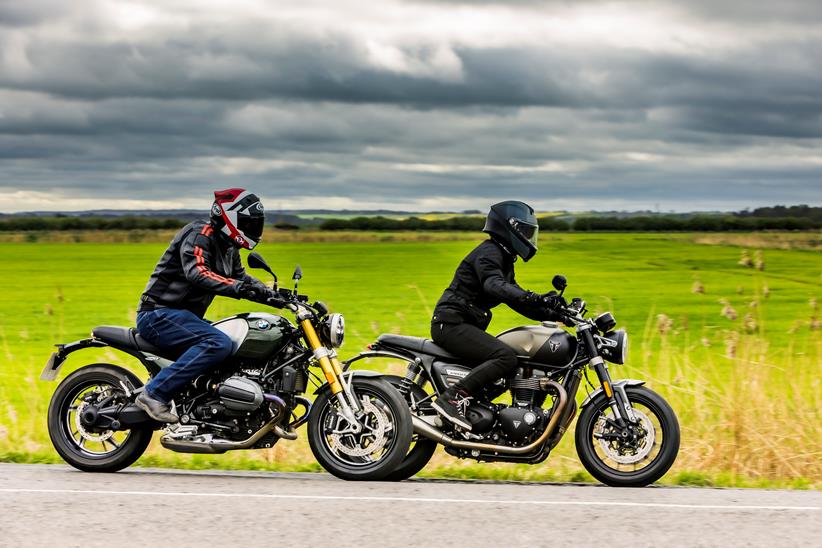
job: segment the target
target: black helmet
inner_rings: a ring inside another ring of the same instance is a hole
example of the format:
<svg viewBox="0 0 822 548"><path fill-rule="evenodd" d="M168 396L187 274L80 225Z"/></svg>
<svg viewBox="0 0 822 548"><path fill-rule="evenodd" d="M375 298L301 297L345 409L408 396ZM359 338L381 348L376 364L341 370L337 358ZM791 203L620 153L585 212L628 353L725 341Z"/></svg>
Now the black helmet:
<svg viewBox="0 0 822 548"><path fill-rule="evenodd" d="M505 201L493 205L488 215L483 231L490 234L493 238L510 251L517 254L527 263L537 252L538 222L533 208L521 201Z"/></svg>
<svg viewBox="0 0 822 548"><path fill-rule="evenodd" d="M223 233L237 246L252 249L258 244L261 239L265 221L264 209L260 200L256 195L241 188L214 191L215 199L211 211L212 224L220 228Z"/></svg>

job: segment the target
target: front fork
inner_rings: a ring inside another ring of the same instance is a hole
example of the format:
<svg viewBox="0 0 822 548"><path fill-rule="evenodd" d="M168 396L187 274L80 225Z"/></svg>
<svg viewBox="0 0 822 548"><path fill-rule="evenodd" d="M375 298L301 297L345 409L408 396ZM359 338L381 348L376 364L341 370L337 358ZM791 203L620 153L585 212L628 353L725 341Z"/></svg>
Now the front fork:
<svg viewBox="0 0 822 548"><path fill-rule="evenodd" d="M335 350L330 350L322 344L311 320L310 316L306 312L306 317L297 316L306 340L321 368L332 393L337 399L340 405L340 413L349 423L354 433L360 432L362 427L356 417L355 413L361 410L360 406L351 389L350 380L345 378L342 367Z"/></svg>
<svg viewBox="0 0 822 548"><path fill-rule="evenodd" d="M589 362L596 372L604 393L608 399L609 405L614 413L615 421L622 429L628 425L636 423L636 417L623 385L621 385L614 389L607 365L604 360L599 354L591 329L590 325L584 324L577 328L588 350L589 356L592 356Z"/></svg>

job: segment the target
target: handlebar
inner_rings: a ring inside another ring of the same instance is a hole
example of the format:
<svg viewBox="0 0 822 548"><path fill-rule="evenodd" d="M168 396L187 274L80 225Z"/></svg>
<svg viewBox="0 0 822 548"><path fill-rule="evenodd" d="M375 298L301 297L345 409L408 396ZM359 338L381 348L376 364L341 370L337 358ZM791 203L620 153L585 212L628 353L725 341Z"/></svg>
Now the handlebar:
<svg viewBox="0 0 822 548"><path fill-rule="evenodd" d="M309 299L308 295L300 294L294 291L287 289L281 288L277 290L278 296L269 298L265 304L277 308L286 308L296 313L302 307L318 317L324 316L328 313L328 309L324 303L318 301L310 305L308 303Z"/></svg>

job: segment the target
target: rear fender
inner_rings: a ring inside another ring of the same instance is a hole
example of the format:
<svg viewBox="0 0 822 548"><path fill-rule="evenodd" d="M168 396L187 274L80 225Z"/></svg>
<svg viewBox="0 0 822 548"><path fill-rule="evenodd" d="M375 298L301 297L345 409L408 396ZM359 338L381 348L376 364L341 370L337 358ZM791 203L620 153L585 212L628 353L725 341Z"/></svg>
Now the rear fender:
<svg viewBox="0 0 822 548"><path fill-rule="evenodd" d="M153 376L157 374L161 369L171 364L172 362L163 358L151 354L139 352L132 349L126 349L110 345L98 339L92 338L88 338L65 344L56 345L57 351L53 352L43 370L40 377L41 381L51 381L55 380L63 364L68 356L72 353L82 349L91 348L110 347L128 354L136 358L148 371Z"/></svg>
<svg viewBox="0 0 822 548"><path fill-rule="evenodd" d="M434 361L438 359L433 356L425 354L417 354L405 351L396 350L392 348L379 348L372 344L372 349L368 351L360 353L343 363L343 370L347 372L351 364L363 359L374 358L389 358L404 361L410 364L415 364L421 367L425 376L429 379L433 379L432 369Z"/></svg>

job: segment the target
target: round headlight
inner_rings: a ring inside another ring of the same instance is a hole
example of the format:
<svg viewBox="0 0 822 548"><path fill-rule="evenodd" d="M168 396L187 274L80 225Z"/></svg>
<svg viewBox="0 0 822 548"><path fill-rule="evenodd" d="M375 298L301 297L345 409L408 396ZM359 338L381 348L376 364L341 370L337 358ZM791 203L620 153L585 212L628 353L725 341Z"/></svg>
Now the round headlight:
<svg viewBox="0 0 822 548"><path fill-rule="evenodd" d="M620 329L606 333L600 339L600 353L603 358L608 361L617 364L623 364L627 361L628 341L627 333L624 329Z"/></svg>
<svg viewBox="0 0 822 548"><path fill-rule="evenodd" d="M327 328L328 339L332 347L337 348L343 345L344 340L345 322L342 314L336 313L328 316L325 321Z"/></svg>

